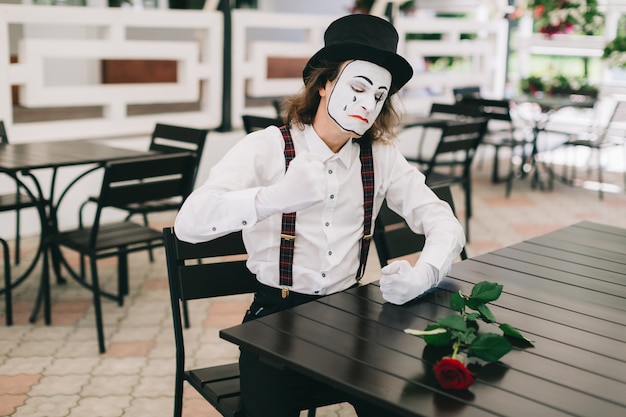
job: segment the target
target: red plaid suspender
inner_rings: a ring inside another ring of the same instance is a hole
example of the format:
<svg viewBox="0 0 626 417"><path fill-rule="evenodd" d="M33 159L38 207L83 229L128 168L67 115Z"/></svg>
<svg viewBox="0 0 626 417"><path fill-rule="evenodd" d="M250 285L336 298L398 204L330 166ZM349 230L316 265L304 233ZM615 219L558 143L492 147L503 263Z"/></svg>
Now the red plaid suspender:
<svg viewBox="0 0 626 417"><path fill-rule="evenodd" d="M294 250L295 232L296 212L290 213L283 213L282 218L279 263L279 282L281 287L283 287L283 299L288 293L285 287L293 285L293 262ZM285 144L284 157L285 155L285 170L287 170L290 162L295 156L295 149L289 129L285 126L281 126L280 128Z"/></svg>
<svg viewBox="0 0 626 417"><path fill-rule="evenodd" d="M374 194L374 174L373 159L371 145L358 142L360 146L361 175L363 187L364 207L364 226L360 249L360 265L356 277L357 283L362 278L365 268L372 236L371 230ZM279 282L283 290L282 294L283 298L288 297L288 290L286 287L293 285L293 261L295 237L295 232L296 212L282 214L280 251L279 260ZM280 129L285 143L285 169L287 170L290 162L295 156L295 149L289 129L283 125Z"/></svg>
<svg viewBox="0 0 626 417"><path fill-rule="evenodd" d="M364 274L372 236L372 229L371 231L374 193L374 173L373 158L371 144L359 142L360 147L361 174L363 189L364 213L364 225L363 236L361 240L360 259L360 265L356 277L358 283Z"/></svg>

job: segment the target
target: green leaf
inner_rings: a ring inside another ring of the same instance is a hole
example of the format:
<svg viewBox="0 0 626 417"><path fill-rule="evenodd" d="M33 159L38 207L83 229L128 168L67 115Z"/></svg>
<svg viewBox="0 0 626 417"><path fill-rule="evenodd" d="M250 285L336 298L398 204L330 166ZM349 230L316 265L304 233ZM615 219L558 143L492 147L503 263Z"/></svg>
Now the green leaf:
<svg viewBox="0 0 626 417"><path fill-rule="evenodd" d="M523 340L533 345L533 342L529 339L522 335L517 329L510 325L505 323L503 323L499 325L499 327L505 336L511 337Z"/></svg>
<svg viewBox="0 0 626 417"><path fill-rule="evenodd" d="M479 313L474 312L466 315L466 321L474 321L482 315Z"/></svg>
<svg viewBox="0 0 626 417"><path fill-rule="evenodd" d="M473 288L469 298L477 302L477 304L482 303L487 303L498 299L502 292L503 286L499 284L485 281L477 283Z"/></svg>
<svg viewBox="0 0 626 417"><path fill-rule="evenodd" d="M492 333L485 333L477 336L472 345L468 351L468 356L472 356L490 362L494 362L498 360L512 349L512 345L508 342L504 336Z"/></svg>
<svg viewBox="0 0 626 417"><path fill-rule="evenodd" d="M476 334L476 330L473 328L468 328L468 330L465 335L465 340L464 342L468 345L472 345L477 337Z"/></svg>
<svg viewBox="0 0 626 417"><path fill-rule="evenodd" d="M449 316L437 319L437 323L439 326L454 330L456 330L461 332L465 332L467 327L464 319L459 315L454 314Z"/></svg>
<svg viewBox="0 0 626 417"><path fill-rule="evenodd" d="M450 301L450 306L453 310L461 312L464 310L465 306L465 299L462 295L460 290L457 292L452 294Z"/></svg>
<svg viewBox="0 0 626 417"><path fill-rule="evenodd" d="M478 310L483 320L488 323L492 323L496 321L495 317L491 311L486 304L482 304L478 306Z"/></svg>
<svg viewBox="0 0 626 417"><path fill-rule="evenodd" d="M445 329L446 331L443 333L439 333L427 335L423 336L425 342L434 346L450 346L451 344L452 338L451 334ZM429 324L425 329L425 331L430 331L442 328L436 324Z"/></svg>

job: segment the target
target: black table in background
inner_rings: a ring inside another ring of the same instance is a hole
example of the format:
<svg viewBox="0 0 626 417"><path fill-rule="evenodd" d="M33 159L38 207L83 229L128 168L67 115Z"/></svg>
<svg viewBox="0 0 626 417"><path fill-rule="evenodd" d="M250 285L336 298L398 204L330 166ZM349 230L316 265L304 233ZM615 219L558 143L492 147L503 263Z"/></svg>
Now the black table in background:
<svg viewBox="0 0 626 417"><path fill-rule="evenodd" d="M39 248L30 265L21 276L14 279L12 287L20 284L33 272L40 258L43 258L42 275L48 273L48 255L52 258L54 269L59 281L63 281L60 275L58 259L60 255L59 249L50 244L48 237L57 229L57 208L68 189L87 174L110 161L144 156L153 154L153 152L114 147L98 141L84 140L70 140L27 143L0 144L0 172L5 172L18 178L31 197L39 203L39 215L41 223L41 236ZM57 175L60 168L83 165L92 165L77 177L57 195L56 184ZM45 191L39 177L41 170L52 170L49 188ZM42 285L31 321L35 320L42 297L42 292L48 290ZM46 324L51 324L50 305L44 305L44 319ZM42 276L42 283L50 282L46 277ZM24 182L25 177L31 180Z"/></svg>
<svg viewBox="0 0 626 417"><path fill-rule="evenodd" d="M335 294L301 306L221 331L221 337L259 355L270 363L300 372L387 409L389 416L581 416L624 417L626 409L626 230L589 222L581 223L455 264L448 276L435 291L403 306L395 306L384 302L376 283ZM498 362L479 369L477 381L466 391L447 391L438 387L431 372L432 363L439 358L431 357L422 339L405 334L404 328L422 329L437 318L453 313L448 307L451 293L460 289L467 293L480 281L498 282L504 286L503 295L489 306L499 321L513 325L534 341L534 348L515 349Z"/></svg>

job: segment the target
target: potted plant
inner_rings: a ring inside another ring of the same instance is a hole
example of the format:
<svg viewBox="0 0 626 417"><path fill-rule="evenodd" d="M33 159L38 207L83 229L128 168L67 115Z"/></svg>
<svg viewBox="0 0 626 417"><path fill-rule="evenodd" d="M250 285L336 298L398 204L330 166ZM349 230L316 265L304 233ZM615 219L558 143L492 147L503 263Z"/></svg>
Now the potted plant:
<svg viewBox="0 0 626 417"><path fill-rule="evenodd" d="M522 79L520 83L520 88L523 93L528 94L532 96L536 96L541 93L545 93L545 84L542 78L538 76L529 76L529 77Z"/></svg>
<svg viewBox="0 0 626 417"><path fill-rule="evenodd" d="M526 7L531 11L535 24L535 30L539 33L543 34L549 38L556 34L573 34L596 35L602 29L604 22L604 15L598 11L598 0L529 0Z"/></svg>

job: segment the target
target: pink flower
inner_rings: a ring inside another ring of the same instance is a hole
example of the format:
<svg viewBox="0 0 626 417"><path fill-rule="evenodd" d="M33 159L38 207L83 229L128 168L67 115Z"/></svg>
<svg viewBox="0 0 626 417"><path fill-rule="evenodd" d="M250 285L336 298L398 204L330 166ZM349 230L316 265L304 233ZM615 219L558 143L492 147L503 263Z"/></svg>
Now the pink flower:
<svg viewBox="0 0 626 417"><path fill-rule="evenodd" d="M442 388L459 390L466 389L472 385L475 379L476 375L468 370L464 364L458 359L449 357L445 357L435 364L433 368L436 379Z"/></svg>

